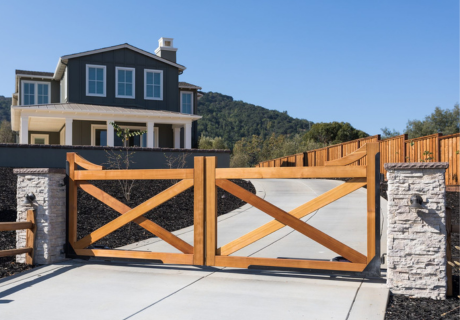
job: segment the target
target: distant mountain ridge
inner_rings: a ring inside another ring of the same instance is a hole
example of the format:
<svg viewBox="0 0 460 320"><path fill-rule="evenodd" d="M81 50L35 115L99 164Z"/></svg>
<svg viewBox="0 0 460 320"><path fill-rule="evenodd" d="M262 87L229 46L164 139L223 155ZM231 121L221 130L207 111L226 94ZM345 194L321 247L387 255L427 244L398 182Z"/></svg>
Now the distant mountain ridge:
<svg viewBox="0 0 460 320"><path fill-rule="evenodd" d="M232 147L234 143L244 137L250 137L257 134L265 139L273 133L287 135L299 133L302 134L309 130L313 122L303 119L294 118L288 115L286 111L282 112L275 110L271 110L241 101L236 101L230 96L214 92L207 92L198 101L198 114L204 117L198 121L198 134L213 137L221 137Z"/></svg>

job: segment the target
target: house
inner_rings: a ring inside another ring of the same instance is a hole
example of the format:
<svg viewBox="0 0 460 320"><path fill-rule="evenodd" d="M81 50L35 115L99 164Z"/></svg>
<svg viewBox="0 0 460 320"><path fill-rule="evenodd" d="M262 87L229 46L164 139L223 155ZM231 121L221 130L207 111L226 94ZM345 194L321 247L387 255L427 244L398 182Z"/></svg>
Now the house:
<svg viewBox="0 0 460 320"><path fill-rule="evenodd" d="M128 44L123 44L115 46L62 56L58 62L54 72L43 72L16 70L15 87L11 109L12 130L17 132L18 143L25 144L86 145L99 146L121 146L122 142L113 129L111 122L132 130L147 130L144 135L131 138L128 146L174 148L191 148L197 146L197 129L196 120L201 118L197 113L196 107L201 88L195 85L179 81L179 77L186 68L176 62L177 48L173 47L173 38L160 38L159 45L154 54Z"/></svg>

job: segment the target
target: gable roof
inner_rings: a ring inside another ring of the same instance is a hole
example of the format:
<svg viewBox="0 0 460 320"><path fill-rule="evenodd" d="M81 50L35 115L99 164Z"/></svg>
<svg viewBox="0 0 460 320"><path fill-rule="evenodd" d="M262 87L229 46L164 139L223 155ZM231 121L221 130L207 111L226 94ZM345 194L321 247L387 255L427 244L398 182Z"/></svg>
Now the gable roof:
<svg viewBox="0 0 460 320"><path fill-rule="evenodd" d="M18 75L25 75L36 76L53 77L54 73L52 72L31 71L23 70L15 70L15 74Z"/></svg>
<svg viewBox="0 0 460 320"><path fill-rule="evenodd" d="M126 48L134 51L167 64L171 65L178 68L181 74L186 68L186 67L168 60L160 57L154 54L138 48L126 43L119 45L97 49L78 53L73 54L65 55L60 58L54 74L54 79L60 79L64 71L66 65L69 59L85 56L104 52Z"/></svg>
<svg viewBox="0 0 460 320"><path fill-rule="evenodd" d="M179 82L179 88L188 89L194 89L201 90L202 88L198 86L185 82Z"/></svg>

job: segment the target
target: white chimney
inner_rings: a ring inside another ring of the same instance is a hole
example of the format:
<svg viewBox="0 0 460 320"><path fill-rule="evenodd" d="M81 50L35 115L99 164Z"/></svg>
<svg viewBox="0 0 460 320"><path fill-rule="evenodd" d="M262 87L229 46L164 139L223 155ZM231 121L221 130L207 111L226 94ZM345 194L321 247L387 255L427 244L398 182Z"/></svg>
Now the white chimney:
<svg viewBox="0 0 460 320"><path fill-rule="evenodd" d="M173 62L176 63L176 54L177 48L173 48L173 38L165 38L163 37L158 40L159 44L159 47L155 50L155 54L163 58Z"/></svg>

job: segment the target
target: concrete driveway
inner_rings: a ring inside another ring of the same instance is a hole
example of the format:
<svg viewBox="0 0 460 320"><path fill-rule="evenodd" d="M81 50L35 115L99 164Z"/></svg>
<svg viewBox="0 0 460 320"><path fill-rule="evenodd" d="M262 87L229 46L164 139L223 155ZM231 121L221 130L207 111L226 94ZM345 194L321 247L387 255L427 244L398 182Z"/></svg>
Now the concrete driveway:
<svg viewBox="0 0 460 320"><path fill-rule="evenodd" d="M0 318L11 319L23 319L30 316L36 319L257 319L383 319L389 293L383 279L366 280L359 278L316 275L290 271L195 267L187 266L73 260L40 268L0 281ZM361 252L366 254L366 194L363 188L304 218L310 224ZM233 254L240 256L330 259L338 255L286 227ZM252 180L259 196L287 211L291 210L326 191L342 183L340 180ZM218 218L218 240L219 246L229 242L267 222L273 218L246 204L241 208ZM177 251L160 240L154 238L124 247L133 250L171 252ZM185 228L174 233L190 243L193 236L193 228ZM382 198L382 208L386 214L386 203ZM382 249L386 246L383 238Z"/></svg>

